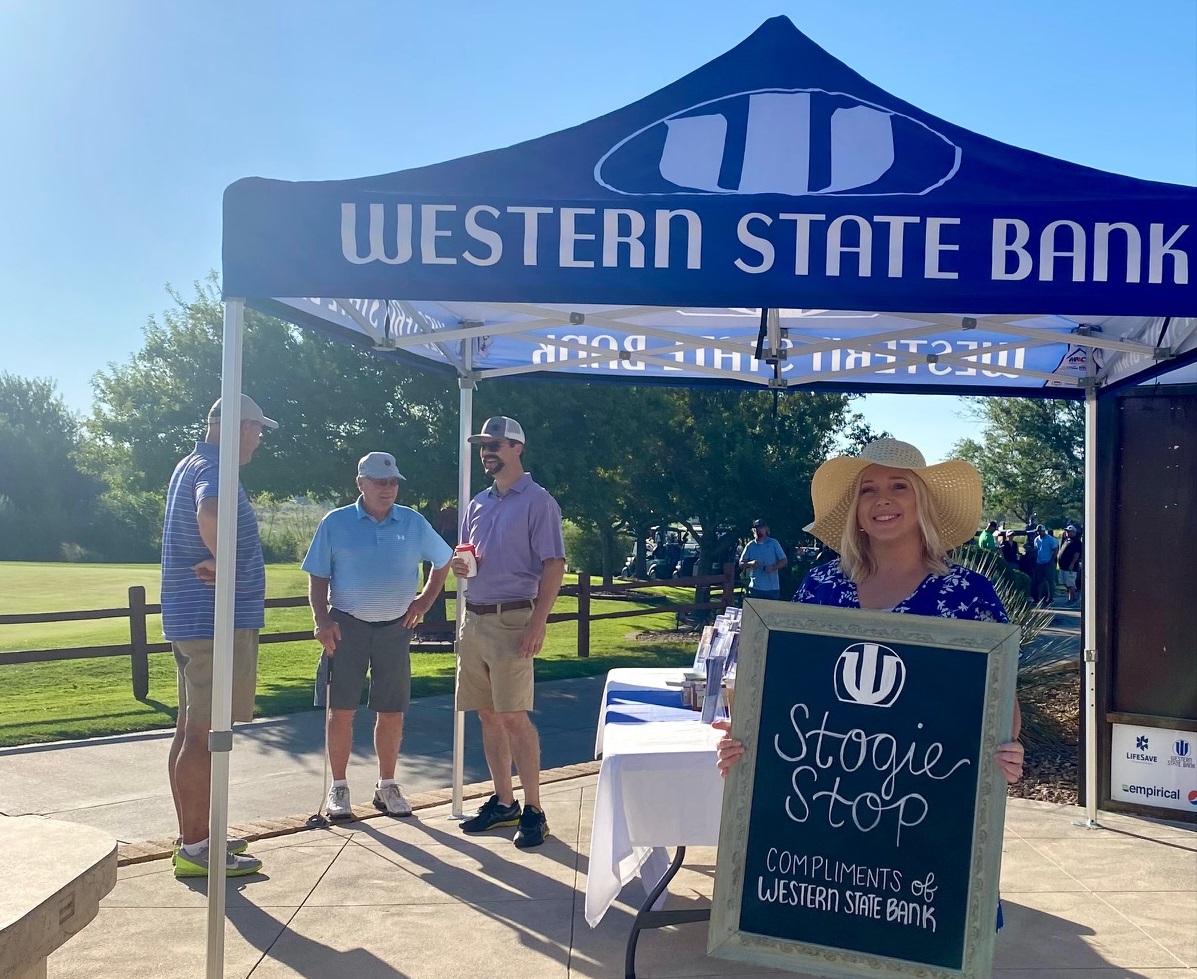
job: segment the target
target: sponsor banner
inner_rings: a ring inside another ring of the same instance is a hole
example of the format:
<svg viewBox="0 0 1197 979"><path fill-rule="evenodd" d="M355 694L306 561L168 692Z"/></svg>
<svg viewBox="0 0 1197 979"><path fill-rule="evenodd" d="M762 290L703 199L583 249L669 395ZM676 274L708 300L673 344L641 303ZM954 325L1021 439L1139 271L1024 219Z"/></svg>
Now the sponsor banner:
<svg viewBox="0 0 1197 979"><path fill-rule="evenodd" d="M1111 777L1111 799L1118 801L1197 813L1197 734L1171 729L1114 724L1112 738Z"/></svg>

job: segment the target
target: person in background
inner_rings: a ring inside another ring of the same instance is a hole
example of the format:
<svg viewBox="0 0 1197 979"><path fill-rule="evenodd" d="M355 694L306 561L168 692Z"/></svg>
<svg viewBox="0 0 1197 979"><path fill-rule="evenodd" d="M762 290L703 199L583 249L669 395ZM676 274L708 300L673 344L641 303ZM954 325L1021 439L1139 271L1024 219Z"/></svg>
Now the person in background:
<svg viewBox="0 0 1197 979"><path fill-rule="evenodd" d="M340 820L353 818L347 772L353 737L353 721L368 669L370 680L369 707L376 712L374 739L379 774L372 805L389 816L411 816L412 810L395 778L405 713L409 708L411 680L410 645L415 627L439 594L448 575L452 550L419 512L395 502L402 477L391 453L374 451L358 460L356 485L360 495L354 504L332 510L320 521L302 566L309 575L309 601L314 615L314 634L327 657L335 661L331 684L327 750L333 778L326 805L328 819ZM422 589L418 591L421 562L430 562L433 568Z"/></svg>
<svg viewBox="0 0 1197 979"><path fill-rule="evenodd" d="M990 551L997 551L997 543L995 535L998 525L996 521L990 521L980 535L978 542L978 546L982 549Z"/></svg>
<svg viewBox="0 0 1197 979"><path fill-rule="evenodd" d="M1069 523L1065 528L1065 538L1060 547L1059 556L1059 570L1061 581L1067 592L1067 600L1070 605L1076 601L1078 594L1079 573L1082 565L1084 545L1080 528L1074 523Z"/></svg>
<svg viewBox="0 0 1197 979"><path fill-rule="evenodd" d="M999 530L996 535L998 550L1009 568L1013 570L1018 570L1019 552L1018 546L1012 535L1004 530Z"/></svg>
<svg viewBox="0 0 1197 979"><path fill-rule="evenodd" d="M1048 531L1043 523L1036 526L1037 535L1034 544L1034 564L1032 578L1032 600L1041 601L1049 608L1053 603L1055 584L1055 565L1056 553L1060 545L1055 536Z"/></svg>
<svg viewBox="0 0 1197 979"><path fill-rule="evenodd" d="M753 538L743 549L738 562L741 570L747 570L750 576L747 597L776 600L780 598L780 581L777 573L789 563L780 543L769 535L768 523L758 518L752 522Z"/></svg>
<svg viewBox="0 0 1197 979"><path fill-rule="evenodd" d="M175 877L207 877L210 863L208 831L210 810L211 755L209 745L213 688L217 507L219 487L219 447L222 438L238 438L239 466L249 462L260 444L264 430L278 427L248 395L241 395L240 428L229 433L221 424L221 400L217 400L208 412L205 438L176 466L167 491L162 542L161 600L163 633L171 643L177 668L179 706L176 729L168 757L168 772L180 832L173 859ZM257 518L238 479L231 720L244 723L253 719L259 634L264 625L265 571ZM231 839L223 846L226 876L244 876L261 870L261 861L244 852L248 848L244 839Z"/></svg>

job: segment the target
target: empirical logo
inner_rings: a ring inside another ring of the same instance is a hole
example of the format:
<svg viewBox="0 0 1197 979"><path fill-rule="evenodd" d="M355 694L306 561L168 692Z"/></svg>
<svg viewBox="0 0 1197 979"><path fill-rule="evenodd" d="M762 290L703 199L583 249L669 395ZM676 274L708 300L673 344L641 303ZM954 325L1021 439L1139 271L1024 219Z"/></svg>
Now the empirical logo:
<svg viewBox="0 0 1197 979"><path fill-rule="evenodd" d="M1160 798L1179 801L1181 789L1171 789L1161 786L1147 786L1123 783L1122 792L1133 795L1141 795L1147 799ZM1194 798L1191 793L1190 801Z"/></svg>
<svg viewBox="0 0 1197 979"><path fill-rule="evenodd" d="M836 664L834 678L836 696L840 701L870 706L889 707L896 701L904 685L906 673L905 666L899 655L890 648L874 643L857 643L846 648L841 654Z"/></svg>
<svg viewBox="0 0 1197 979"><path fill-rule="evenodd" d="M814 89L786 90L766 89L737 93L694 105L658 120L620 141L602 157L594 169L597 182L610 190L632 196L675 194L874 196L925 194L952 179L959 167L962 151L951 140L914 118L843 93Z"/></svg>
<svg viewBox="0 0 1197 979"><path fill-rule="evenodd" d="M1145 736L1136 736L1136 748L1140 751L1145 751L1149 749L1149 737Z"/></svg>

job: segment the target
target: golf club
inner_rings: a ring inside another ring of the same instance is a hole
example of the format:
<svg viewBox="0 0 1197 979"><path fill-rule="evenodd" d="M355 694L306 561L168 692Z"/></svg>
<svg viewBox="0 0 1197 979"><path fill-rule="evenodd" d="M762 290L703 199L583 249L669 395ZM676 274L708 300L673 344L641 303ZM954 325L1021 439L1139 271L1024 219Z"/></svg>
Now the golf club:
<svg viewBox="0 0 1197 979"><path fill-rule="evenodd" d="M329 732L333 659L325 653L322 660L327 664L325 688L325 704L323 762L323 771L321 783L321 797L316 813L309 817L306 824L309 829L322 828L328 828L330 824L328 818L323 814L327 802L328 782L328 744Z"/></svg>

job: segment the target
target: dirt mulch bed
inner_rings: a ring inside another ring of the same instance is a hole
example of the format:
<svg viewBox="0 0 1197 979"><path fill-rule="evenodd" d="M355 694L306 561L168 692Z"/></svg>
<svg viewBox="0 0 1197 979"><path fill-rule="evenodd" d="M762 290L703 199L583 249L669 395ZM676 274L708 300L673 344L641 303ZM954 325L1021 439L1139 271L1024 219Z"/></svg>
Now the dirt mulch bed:
<svg viewBox="0 0 1197 979"><path fill-rule="evenodd" d="M1020 694L1024 717L1037 712L1043 720L1041 737L1023 739L1028 743L1022 781L1010 787L1010 795L1014 797L1072 805L1078 804L1078 753L1080 714L1080 677L1076 669L1058 674L1052 682L1036 689L1031 694Z"/></svg>
<svg viewBox="0 0 1197 979"><path fill-rule="evenodd" d="M1080 678L1077 670L1059 673L1052 681L1020 694L1021 706L1028 723L1028 736L1023 739L1027 745L1023 779L1008 790L1011 797L1073 805L1078 804L1078 765ZM638 641L684 645L696 648L700 633L670 630L666 631L629 633L628 638Z"/></svg>

